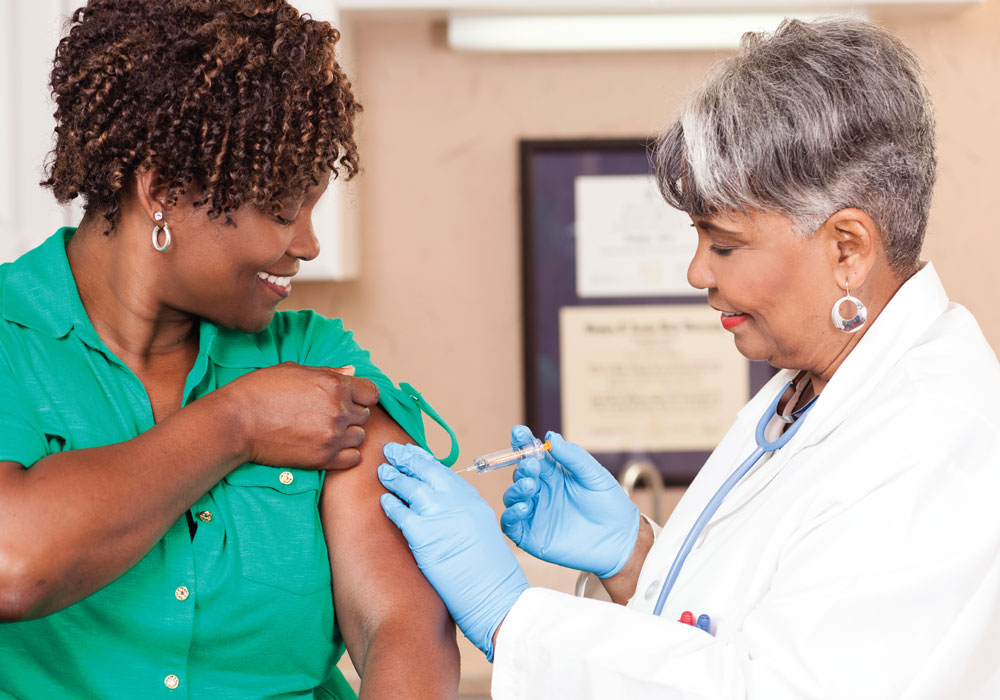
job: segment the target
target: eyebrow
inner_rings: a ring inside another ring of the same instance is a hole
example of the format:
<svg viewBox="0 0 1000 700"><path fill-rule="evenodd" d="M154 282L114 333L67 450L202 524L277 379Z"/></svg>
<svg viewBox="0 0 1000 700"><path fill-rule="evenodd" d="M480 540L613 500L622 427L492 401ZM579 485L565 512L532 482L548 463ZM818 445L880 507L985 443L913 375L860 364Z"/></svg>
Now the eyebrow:
<svg viewBox="0 0 1000 700"><path fill-rule="evenodd" d="M742 235L741 232L726 229L708 220L699 220L691 224L697 228L702 228L715 233L732 236L738 236Z"/></svg>

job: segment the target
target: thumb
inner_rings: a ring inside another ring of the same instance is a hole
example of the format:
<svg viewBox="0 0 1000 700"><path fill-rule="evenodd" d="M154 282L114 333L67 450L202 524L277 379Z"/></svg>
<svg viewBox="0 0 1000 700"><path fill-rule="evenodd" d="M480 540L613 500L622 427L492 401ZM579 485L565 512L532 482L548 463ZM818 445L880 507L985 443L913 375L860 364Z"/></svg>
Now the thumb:
<svg viewBox="0 0 1000 700"><path fill-rule="evenodd" d="M348 376L355 376L355 367L351 365L348 365L343 367L337 368L331 368L336 372Z"/></svg>
<svg viewBox="0 0 1000 700"><path fill-rule="evenodd" d="M546 437L550 442L552 448L551 453L555 460L565 468L575 480L585 487L592 490L602 490L608 488L610 482L618 483L613 477L588 451L576 444L565 440L559 433L549 432Z"/></svg>

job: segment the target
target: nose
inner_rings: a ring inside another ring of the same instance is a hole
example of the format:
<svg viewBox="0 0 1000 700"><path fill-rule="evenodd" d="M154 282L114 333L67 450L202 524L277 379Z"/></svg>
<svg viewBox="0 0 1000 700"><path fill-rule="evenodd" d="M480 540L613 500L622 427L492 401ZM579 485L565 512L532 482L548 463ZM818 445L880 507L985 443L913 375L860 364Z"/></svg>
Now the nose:
<svg viewBox="0 0 1000 700"><path fill-rule="evenodd" d="M287 254L300 260L307 261L315 259L318 255L320 251L320 245L313 228L311 220L307 218L303 225L297 227L294 237L290 243L287 250Z"/></svg>
<svg viewBox="0 0 1000 700"><path fill-rule="evenodd" d="M710 242L706 236L699 235L699 241L694 255L688 267L687 274L688 283L693 287L697 289L710 289L717 286L711 269L709 248Z"/></svg>

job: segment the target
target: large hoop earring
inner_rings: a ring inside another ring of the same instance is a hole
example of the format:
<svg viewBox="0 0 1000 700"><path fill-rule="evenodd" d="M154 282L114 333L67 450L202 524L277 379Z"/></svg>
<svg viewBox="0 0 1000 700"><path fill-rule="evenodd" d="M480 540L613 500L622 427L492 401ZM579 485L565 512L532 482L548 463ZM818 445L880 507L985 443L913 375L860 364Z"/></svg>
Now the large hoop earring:
<svg viewBox="0 0 1000 700"><path fill-rule="evenodd" d="M152 244L155 250L162 252L167 250L171 244L172 240L171 233L168 224L163 219L163 214L160 210L154 213L154 219L159 223L154 228L152 232ZM164 239L162 245L159 242L161 229L164 234Z"/></svg>
<svg viewBox="0 0 1000 700"><path fill-rule="evenodd" d="M845 285L846 289L845 295L836 301L833 306L831 313L831 319L835 328L846 333L853 333L857 331L866 323L867 317L867 310L864 304L858 299L850 295L849 286ZM854 316L849 319L845 319L840 313L840 307L845 301L855 305L856 309Z"/></svg>

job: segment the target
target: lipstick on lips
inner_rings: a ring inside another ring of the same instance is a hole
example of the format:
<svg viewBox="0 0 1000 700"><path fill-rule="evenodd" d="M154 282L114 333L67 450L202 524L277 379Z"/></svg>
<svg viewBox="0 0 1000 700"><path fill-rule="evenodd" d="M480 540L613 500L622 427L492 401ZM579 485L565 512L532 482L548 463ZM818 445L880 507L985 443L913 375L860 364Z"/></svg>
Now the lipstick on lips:
<svg viewBox="0 0 1000 700"><path fill-rule="evenodd" d="M740 325L747 320L748 315L742 313L732 314L722 311L721 318L722 325L725 330L731 330Z"/></svg>

